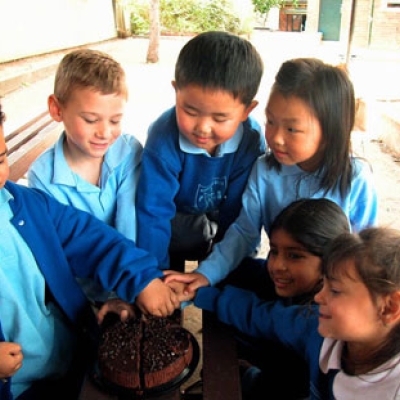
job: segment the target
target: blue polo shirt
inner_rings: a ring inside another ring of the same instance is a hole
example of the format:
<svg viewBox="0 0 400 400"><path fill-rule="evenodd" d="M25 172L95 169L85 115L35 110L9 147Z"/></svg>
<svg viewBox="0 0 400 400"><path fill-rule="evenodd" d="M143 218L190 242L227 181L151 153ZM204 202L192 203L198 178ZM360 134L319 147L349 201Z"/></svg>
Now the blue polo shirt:
<svg viewBox="0 0 400 400"><path fill-rule="evenodd" d="M65 158L63 150L63 144L65 137L65 131L55 145L46 151L32 164L28 173L28 186L43 190L64 204L72 205L95 216L104 222L114 227L128 238L136 241L136 218L135 201L137 184L142 152L142 146L136 138L127 134L122 134L107 151L103 161L99 186L91 184L72 171Z"/></svg>
<svg viewBox="0 0 400 400"><path fill-rule="evenodd" d="M13 196L4 188L0 190L0 302L0 318L5 341L21 344L24 358L22 366L13 377L11 388L14 397L18 396L30 387L33 381L53 376L56 377L66 372L70 365L73 352L74 340L72 333L67 326L65 318L55 304L45 302L45 280L29 248L10 221L14 214L8 205Z"/></svg>

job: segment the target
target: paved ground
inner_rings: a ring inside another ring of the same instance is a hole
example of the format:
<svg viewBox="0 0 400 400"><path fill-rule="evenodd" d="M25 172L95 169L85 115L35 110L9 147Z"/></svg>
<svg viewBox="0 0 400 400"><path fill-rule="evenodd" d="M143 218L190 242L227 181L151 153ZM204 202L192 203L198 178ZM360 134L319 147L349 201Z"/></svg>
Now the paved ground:
<svg viewBox="0 0 400 400"><path fill-rule="evenodd" d="M170 83L173 77L174 64L180 49L188 38L162 38L160 46L160 63L152 65L145 63L148 41L142 37L112 40L91 46L108 52L121 62L127 73L130 89L130 99L125 120L125 130L135 135L143 142L148 124L174 102L174 93ZM52 91L54 69L65 51L48 55L0 65L0 95L4 97L2 103L7 114L6 131L10 132L46 109L47 97ZM313 37L299 36L303 34L286 35L282 32L273 35L260 33L255 33L252 40L262 55L265 65L265 74L257 97L260 103L254 114L263 122L263 110L273 78L282 61L289 58L304 56L316 56L335 63L342 61L339 48L334 43L325 43L322 47ZM374 171L380 200L379 216L382 224L400 228L400 168L394 157L376 140L380 132L357 132L353 133L353 143L355 152L369 160ZM400 98L400 81L387 78L397 76L399 57L390 53L360 52L351 60L350 69L358 96L373 96L377 98L396 99ZM201 313L193 307L189 307L185 314L185 324L197 337L201 345ZM189 384L198 379L201 364ZM263 240L263 255L267 249L267 241Z"/></svg>

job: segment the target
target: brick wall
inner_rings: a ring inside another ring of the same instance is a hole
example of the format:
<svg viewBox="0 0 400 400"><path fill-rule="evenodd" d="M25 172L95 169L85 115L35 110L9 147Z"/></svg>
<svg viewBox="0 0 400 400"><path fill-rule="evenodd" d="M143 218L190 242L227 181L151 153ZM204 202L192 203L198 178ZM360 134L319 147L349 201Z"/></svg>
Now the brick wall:
<svg viewBox="0 0 400 400"><path fill-rule="evenodd" d="M358 47L364 48L389 49L387 50L399 49L400 45L400 8L390 9L386 8L387 0L357 0L355 10L355 16L352 45ZM311 32L317 32L318 28L320 0L308 0L306 31ZM342 7L340 41L346 43L348 39L350 20L351 0L342 0Z"/></svg>

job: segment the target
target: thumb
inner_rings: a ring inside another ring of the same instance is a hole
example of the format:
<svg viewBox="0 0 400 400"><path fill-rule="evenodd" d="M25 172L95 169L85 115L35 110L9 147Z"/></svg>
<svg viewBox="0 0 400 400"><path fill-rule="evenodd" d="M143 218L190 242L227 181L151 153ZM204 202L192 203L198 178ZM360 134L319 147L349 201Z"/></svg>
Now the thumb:
<svg viewBox="0 0 400 400"><path fill-rule="evenodd" d="M198 281L194 281L194 282L187 285L184 292L191 293L191 294L197 290L199 288L205 286Z"/></svg>

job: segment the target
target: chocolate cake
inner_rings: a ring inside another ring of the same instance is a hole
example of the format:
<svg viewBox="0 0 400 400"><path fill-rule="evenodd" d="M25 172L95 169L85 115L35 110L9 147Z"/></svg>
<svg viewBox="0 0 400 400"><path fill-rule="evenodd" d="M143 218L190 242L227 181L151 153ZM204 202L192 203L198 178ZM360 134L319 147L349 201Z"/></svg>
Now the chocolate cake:
<svg viewBox="0 0 400 400"><path fill-rule="evenodd" d="M100 342L98 353L98 367L103 378L114 385L139 392L144 392L150 389L156 388L173 381L190 365L193 355L193 346L189 332L169 318L144 317L131 319L126 322L118 321L105 329Z"/></svg>

